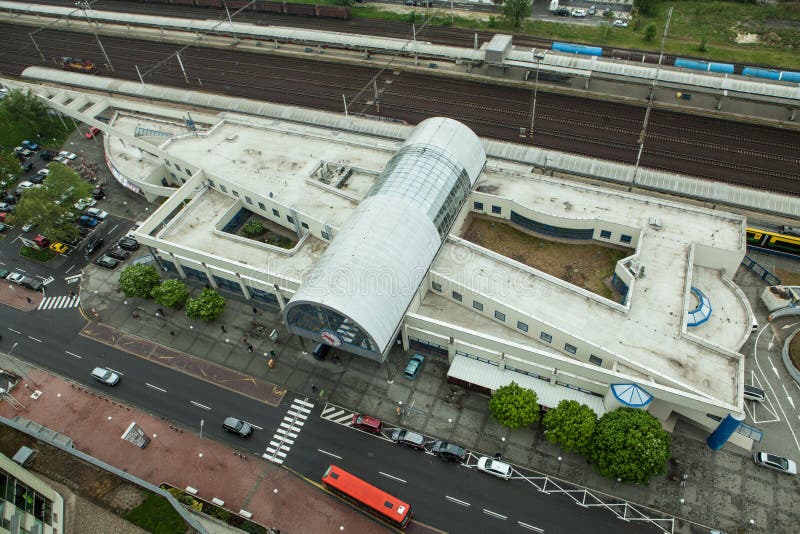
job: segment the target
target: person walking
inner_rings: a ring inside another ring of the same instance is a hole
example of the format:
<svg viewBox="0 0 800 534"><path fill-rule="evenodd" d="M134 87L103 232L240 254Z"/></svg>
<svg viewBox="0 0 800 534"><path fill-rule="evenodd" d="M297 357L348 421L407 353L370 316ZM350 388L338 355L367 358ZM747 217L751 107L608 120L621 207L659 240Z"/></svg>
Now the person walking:
<svg viewBox="0 0 800 534"><path fill-rule="evenodd" d="M222 332L225 333L227 332L226 329L225 325L220 325L221 327Z"/></svg>

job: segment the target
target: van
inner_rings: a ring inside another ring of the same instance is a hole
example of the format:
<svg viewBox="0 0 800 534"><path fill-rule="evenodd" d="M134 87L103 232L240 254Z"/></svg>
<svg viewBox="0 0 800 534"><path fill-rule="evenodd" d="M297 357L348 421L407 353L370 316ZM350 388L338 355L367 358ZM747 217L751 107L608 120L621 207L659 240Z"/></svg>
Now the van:
<svg viewBox="0 0 800 534"><path fill-rule="evenodd" d="M755 386L749 385L744 385L744 394L743 396L745 400L750 400L756 402L763 402L765 399L765 394L764 390Z"/></svg>
<svg viewBox="0 0 800 534"><path fill-rule="evenodd" d="M331 348L329 345L322 343L318 343L315 347L312 353L313 357L317 360L324 360Z"/></svg>

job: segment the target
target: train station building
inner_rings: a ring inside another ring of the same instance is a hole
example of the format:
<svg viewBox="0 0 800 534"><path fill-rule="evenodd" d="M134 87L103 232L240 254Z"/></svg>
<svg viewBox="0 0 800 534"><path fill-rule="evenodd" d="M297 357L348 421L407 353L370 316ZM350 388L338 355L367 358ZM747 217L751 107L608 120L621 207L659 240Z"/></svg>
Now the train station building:
<svg viewBox="0 0 800 534"><path fill-rule="evenodd" d="M743 216L553 176L529 160L529 148L479 138L460 122L435 116L413 127L268 104L219 99L192 110L155 102L169 99L168 89L145 104L118 95L141 91L139 84L114 80L102 95L52 88L34 88L55 109L104 130L105 156L115 178L128 187L159 203L135 233L165 271L281 310L287 331L381 363L395 345L447 361L448 380L487 394L513 381L536 392L544 408L569 398L585 403L599 415L623 405L645 408L670 429L681 417L712 431L723 419L743 417L744 357L738 352L754 327L754 316L745 296L731 280L747 250ZM570 276L570 258L563 258L563 275L548 274L493 246L492 229L501 227L573 246L597 245L617 251L620 257L608 274L608 293L591 292ZM476 236L466 230L474 220L487 222L488 235ZM575 156L557 155L599 169L605 163ZM266 230L253 238L243 227L255 220ZM731 440L746 448L752 444L736 433Z"/></svg>

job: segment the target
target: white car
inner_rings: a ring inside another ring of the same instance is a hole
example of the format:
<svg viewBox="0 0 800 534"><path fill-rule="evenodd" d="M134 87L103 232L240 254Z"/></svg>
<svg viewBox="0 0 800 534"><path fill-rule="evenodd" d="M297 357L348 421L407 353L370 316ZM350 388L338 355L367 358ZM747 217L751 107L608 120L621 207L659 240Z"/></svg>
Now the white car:
<svg viewBox="0 0 800 534"><path fill-rule="evenodd" d="M7 274L6 280L10 281L14 283L19 284L25 277L22 273L13 272L8 275Z"/></svg>
<svg viewBox="0 0 800 534"><path fill-rule="evenodd" d="M63 165L68 165L70 160L63 156L59 156L55 158L52 161L59 163Z"/></svg>
<svg viewBox="0 0 800 534"><path fill-rule="evenodd" d="M24 191L31 188L36 187L34 186L36 185L31 182L26 180L18 184L17 191L20 192Z"/></svg>
<svg viewBox="0 0 800 534"><path fill-rule="evenodd" d="M79 210L83 210L90 207L94 206L97 201L90 197L85 197L78 200L74 205L75 208Z"/></svg>
<svg viewBox="0 0 800 534"><path fill-rule="evenodd" d="M30 223L23 226L22 227L22 232L25 233L30 232L32 229L34 225L33 223Z"/></svg>
<svg viewBox="0 0 800 534"><path fill-rule="evenodd" d="M626 28L628 27L628 23L622 19L618 19L613 21L613 26L621 28Z"/></svg>
<svg viewBox="0 0 800 534"><path fill-rule="evenodd" d="M511 466L504 462L484 456L478 460L477 465L478 470L482 471L488 474L507 480L511 478L513 470Z"/></svg>
<svg viewBox="0 0 800 534"><path fill-rule="evenodd" d="M65 158L69 160L73 160L77 158L76 154L72 153L68 151L61 151L57 154L61 157Z"/></svg>
<svg viewBox="0 0 800 534"><path fill-rule="evenodd" d="M572 16L575 17L587 17L586 10L582 9L574 9L576 10L572 11Z"/></svg>
<svg viewBox="0 0 800 534"><path fill-rule="evenodd" d="M117 384L120 380L120 376L116 373L112 371L105 368L97 367L92 370L91 375L93 378L105 384L113 386Z"/></svg>
<svg viewBox="0 0 800 534"><path fill-rule="evenodd" d="M36 175L45 177L49 176L50 172L50 170L46 168L43 168L36 173L38 174Z"/></svg>
<svg viewBox="0 0 800 534"><path fill-rule="evenodd" d="M98 219L102 221L106 219L110 215L105 211L101 210L97 208L88 208L85 213Z"/></svg>
<svg viewBox="0 0 800 534"><path fill-rule="evenodd" d="M754 462L759 465L778 471L792 475L797 475L797 466L794 461L775 455L763 452L758 452L754 454Z"/></svg>

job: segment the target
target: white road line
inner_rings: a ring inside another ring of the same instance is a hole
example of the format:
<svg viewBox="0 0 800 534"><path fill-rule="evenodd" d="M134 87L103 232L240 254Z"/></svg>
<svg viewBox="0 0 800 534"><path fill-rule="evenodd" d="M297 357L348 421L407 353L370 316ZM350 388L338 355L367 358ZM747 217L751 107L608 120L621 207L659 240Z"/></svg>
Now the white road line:
<svg viewBox="0 0 800 534"><path fill-rule="evenodd" d="M8 326L8 330L21 335L22 333L22 332L15 330L9 327Z"/></svg>
<svg viewBox="0 0 800 534"><path fill-rule="evenodd" d="M273 438L281 439L281 443L285 443L290 445L294 445L294 441L285 437L273 436ZM277 446L278 442L274 441L270 441L270 445Z"/></svg>
<svg viewBox="0 0 800 534"><path fill-rule="evenodd" d="M285 458L287 454L281 451L269 447L265 450L274 456L279 456L283 458Z"/></svg>
<svg viewBox="0 0 800 534"><path fill-rule="evenodd" d="M211 408L202 404L198 403L194 401L190 401L190 403L200 408L210 411L211 409Z"/></svg>
<svg viewBox="0 0 800 534"><path fill-rule="evenodd" d="M379 472L379 474L387 478L403 483L407 483L407 481L389 474L383 472Z"/></svg>
<svg viewBox="0 0 800 534"><path fill-rule="evenodd" d="M297 439L297 434L288 431L282 428L277 428L276 433L288 436L293 439Z"/></svg>
<svg viewBox="0 0 800 534"><path fill-rule="evenodd" d="M506 520L507 516L502 515L487 509L483 509L483 513L492 517L494 517L502 520Z"/></svg>
<svg viewBox="0 0 800 534"><path fill-rule="evenodd" d="M37 342L41 343L41 340L38 339L31 336L26 336L30 339Z"/></svg>
<svg viewBox="0 0 800 534"><path fill-rule="evenodd" d="M66 270L64 274L68 274L74 267L75 269L75 265L72 265ZM73 277L68 277L71 278ZM65 279L66 281L66 278Z"/></svg>
<svg viewBox="0 0 800 534"><path fill-rule="evenodd" d="M449 501L462 506L467 507L471 506L471 504L467 502L457 499L453 497L449 496L446 495L445 498Z"/></svg>
<svg viewBox="0 0 800 534"><path fill-rule="evenodd" d="M68 351L63 351L67 354L76 358L81 359L82 359L82 356L78 355Z"/></svg>
<svg viewBox="0 0 800 534"><path fill-rule="evenodd" d="M149 383L145 383L146 386L150 388L154 389L163 393L164 393L168 392L166 390L156 386Z"/></svg>
<svg viewBox="0 0 800 534"><path fill-rule="evenodd" d="M518 525L523 528L525 528L534 531L534 532L543 533L544 531L543 529L536 527L520 521L518 521Z"/></svg>
<svg viewBox="0 0 800 534"><path fill-rule="evenodd" d="M116 373L121 376L125 376L123 375L125 374L115 369L108 367L106 367L107 369L112 371Z"/></svg>
<svg viewBox="0 0 800 534"><path fill-rule="evenodd" d="M274 458L268 454L266 453L262 455L263 458L274 463L278 464L282 464L283 460L279 458Z"/></svg>
<svg viewBox="0 0 800 534"><path fill-rule="evenodd" d="M309 418L308 417L307 415L289 410L286 415L290 415L294 417L305 419Z"/></svg>
<svg viewBox="0 0 800 534"><path fill-rule="evenodd" d="M318 453L319 452L328 456L335 458L339 460L342 460L342 457L321 449L318 449Z"/></svg>
<svg viewBox="0 0 800 534"><path fill-rule="evenodd" d="M15 270L19 272L25 273L26 271L20 268L16 268Z"/></svg>
<svg viewBox="0 0 800 534"><path fill-rule="evenodd" d="M247 423L252 427L259 430L263 430L263 428L259 426L249 422Z"/></svg>
<svg viewBox="0 0 800 534"><path fill-rule="evenodd" d="M314 404L307 402L301 399L295 399L294 403L296 403L300 404L309 408L313 408Z"/></svg>

